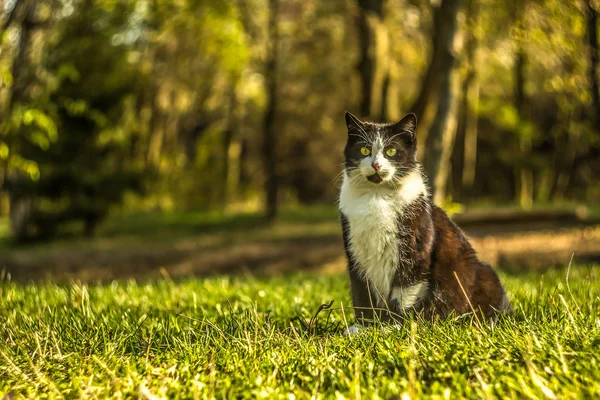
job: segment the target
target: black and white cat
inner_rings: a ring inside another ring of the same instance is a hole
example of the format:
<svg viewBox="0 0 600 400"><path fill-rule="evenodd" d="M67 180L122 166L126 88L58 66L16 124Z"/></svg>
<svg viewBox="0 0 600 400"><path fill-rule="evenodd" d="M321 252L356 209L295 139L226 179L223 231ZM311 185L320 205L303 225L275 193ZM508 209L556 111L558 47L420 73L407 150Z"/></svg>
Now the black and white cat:
<svg viewBox="0 0 600 400"><path fill-rule="evenodd" d="M509 301L497 275L490 266L478 260L475 252L462 232L441 209L434 205L429 198L424 175L417 161L416 134L416 117L411 113L395 124L380 124L361 121L350 113L346 113L348 136L345 152L345 168L339 203L356 323L346 333L356 333L359 327L373 321L396 322L408 313L418 313L428 319L460 315L471 312L482 313L485 318L493 319L497 313L511 310Z"/></svg>

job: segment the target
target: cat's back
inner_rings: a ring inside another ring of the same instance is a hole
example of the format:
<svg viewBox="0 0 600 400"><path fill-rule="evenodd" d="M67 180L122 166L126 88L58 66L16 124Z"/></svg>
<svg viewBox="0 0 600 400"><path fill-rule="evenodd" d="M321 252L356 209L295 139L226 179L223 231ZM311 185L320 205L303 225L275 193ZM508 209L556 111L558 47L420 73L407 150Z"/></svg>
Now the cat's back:
<svg viewBox="0 0 600 400"><path fill-rule="evenodd" d="M438 283L437 287L442 293L448 311L452 310L460 314L471 311L471 307L482 310L487 317L491 317L498 311L507 311L511 309L507 296L497 275L490 265L479 260L475 251L462 231L443 210L433 204L431 214L435 232L435 238L431 269L434 281Z"/></svg>

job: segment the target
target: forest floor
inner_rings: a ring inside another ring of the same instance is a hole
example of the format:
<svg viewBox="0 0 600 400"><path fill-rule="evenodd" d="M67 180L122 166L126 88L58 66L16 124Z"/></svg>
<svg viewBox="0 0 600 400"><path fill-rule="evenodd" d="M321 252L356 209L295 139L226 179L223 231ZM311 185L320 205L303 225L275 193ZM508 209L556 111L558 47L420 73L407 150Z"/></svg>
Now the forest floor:
<svg viewBox="0 0 600 400"><path fill-rule="evenodd" d="M265 225L257 214L231 215L197 213L121 217L108 220L95 240L66 238L56 242L16 247L5 241L0 244L0 378L0 396L10 394L32 398L138 397L142 399L175 398L391 398L589 398L600 397L600 269L594 261L600 246L600 224L578 224L543 221L523 228L470 224L467 231L482 257L498 267L516 312L503 318L495 327L471 323L409 321L397 329L371 328L352 338L340 335L344 328L353 321L337 214L330 207L286 212L274 225ZM566 268L574 252L576 262ZM331 303L331 308L318 311L322 305Z"/></svg>
<svg viewBox="0 0 600 400"><path fill-rule="evenodd" d="M274 224L265 224L259 214L186 213L161 215L135 215L109 219L102 227L97 237L92 239L65 238L54 242L32 245L12 246L5 240L0 242L0 271L10 274L12 280L18 282L39 281L66 282L75 280L83 283L133 279L141 280L165 277L176 278L230 274L249 274L264 276L297 271L317 271L336 272L343 271L345 267L340 225L336 210L330 207L313 207L305 209L286 211ZM567 264L574 254L574 262L585 263L600 261L600 223L598 219L581 222L548 219L543 216L534 221L516 221L508 225L483 221L479 215L475 221L463 217L465 231L483 260L496 267L511 271L534 270Z"/></svg>

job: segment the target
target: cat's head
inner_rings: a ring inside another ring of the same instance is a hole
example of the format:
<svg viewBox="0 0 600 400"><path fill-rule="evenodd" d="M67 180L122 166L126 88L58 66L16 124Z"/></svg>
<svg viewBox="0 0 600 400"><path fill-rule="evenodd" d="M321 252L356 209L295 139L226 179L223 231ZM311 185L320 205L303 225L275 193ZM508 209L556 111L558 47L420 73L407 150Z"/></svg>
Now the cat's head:
<svg viewBox="0 0 600 400"><path fill-rule="evenodd" d="M349 179L358 184L369 182L374 185L393 185L417 167L417 155L415 131L417 122L415 114L408 114L396 123L382 124L361 121L352 114L347 112L346 121L348 132L348 138L345 150L345 170Z"/></svg>

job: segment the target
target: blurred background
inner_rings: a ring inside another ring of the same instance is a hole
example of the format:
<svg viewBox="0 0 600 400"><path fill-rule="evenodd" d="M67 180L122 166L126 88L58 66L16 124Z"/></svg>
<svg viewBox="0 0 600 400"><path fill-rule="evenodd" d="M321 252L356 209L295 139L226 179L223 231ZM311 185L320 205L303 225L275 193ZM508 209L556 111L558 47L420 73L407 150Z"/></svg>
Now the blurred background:
<svg viewBox="0 0 600 400"><path fill-rule="evenodd" d="M411 111L418 115L419 156L430 179L434 200L455 216L486 260L511 269L568 262L572 253L590 260L600 256L600 179L600 92L598 80L598 0L581 0L1 0L0 5L0 268L17 280L64 279L101 280L119 278L241 272L264 273L306 268L339 269L344 264L335 205L346 137L344 110L375 121L394 121Z"/></svg>

